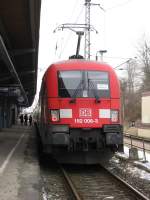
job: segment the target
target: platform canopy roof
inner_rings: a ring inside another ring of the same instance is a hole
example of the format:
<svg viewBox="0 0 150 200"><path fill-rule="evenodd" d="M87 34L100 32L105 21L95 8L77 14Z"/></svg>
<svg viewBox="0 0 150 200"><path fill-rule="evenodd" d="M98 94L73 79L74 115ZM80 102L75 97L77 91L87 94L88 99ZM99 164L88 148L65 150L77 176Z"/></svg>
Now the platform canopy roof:
<svg viewBox="0 0 150 200"><path fill-rule="evenodd" d="M16 95L16 100L19 105L26 106L30 106L33 102L36 91L37 75L38 52L39 34L40 20L40 16L41 0L1 0L0 5L0 95L7 95L5 94L7 91L8 98Z"/></svg>

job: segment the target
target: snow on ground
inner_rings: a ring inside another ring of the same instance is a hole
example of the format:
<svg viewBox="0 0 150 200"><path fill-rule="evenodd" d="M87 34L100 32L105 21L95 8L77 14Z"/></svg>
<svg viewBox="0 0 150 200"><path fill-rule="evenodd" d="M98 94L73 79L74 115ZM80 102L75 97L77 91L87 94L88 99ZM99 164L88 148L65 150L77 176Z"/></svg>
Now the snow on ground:
<svg viewBox="0 0 150 200"><path fill-rule="evenodd" d="M138 153L139 157L139 161L133 161L133 165L129 165L125 167L128 167L124 170L129 171L134 175L132 176L139 177L142 179L145 179L149 181L150 181L150 154L146 152L146 162L144 162L144 160L143 151L140 151L139 149ZM124 149L124 154L119 153L117 157L122 158L124 160L128 160L129 158L129 148L125 146ZM120 162L116 159L114 159L113 162L117 164Z"/></svg>
<svg viewBox="0 0 150 200"><path fill-rule="evenodd" d="M150 173L145 170L147 166L148 165L144 166L144 164L136 161L134 163L134 166L130 165L126 166L126 169L125 170L130 172L131 173L133 177L138 177L142 179L144 179L150 181ZM141 168L142 166L142 164L144 168L143 169Z"/></svg>
<svg viewBox="0 0 150 200"><path fill-rule="evenodd" d="M141 162L138 162L141 163L142 162L143 167L144 166L146 166L150 171L150 153L145 152L146 162L143 161L145 161L144 156L144 154L142 150L138 150L139 161L140 159ZM125 157L129 157L129 148L126 146L124 146L124 152L123 156Z"/></svg>
<svg viewBox="0 0 150 200"><path fill-rule="evenodd" d="M124 152L126 153L118 153L114 156L112 158L109 162L109 163L106 162L102 163L106 168L114 174L118 176L127 182L136 189L141 192L150 199L150 153L146 153L146 158L147 162L144 162L143 159L143 153L142 151L138 151L139 156L140 160L136 160L129 159L129 148L125 146L124 148Z"/></svg>
<svg viewBox="0 0 150 200"><path fill-rule="evenodd" d="M139 159L141 160L142 158L144 161L144 155L142 150L138 150ZM129 155L129 147L125 146L124 147L124 152L128 157ZM146 157L146 159L149 163L150 161L150 153L145 152L147 153L145 153Z"/></svg>

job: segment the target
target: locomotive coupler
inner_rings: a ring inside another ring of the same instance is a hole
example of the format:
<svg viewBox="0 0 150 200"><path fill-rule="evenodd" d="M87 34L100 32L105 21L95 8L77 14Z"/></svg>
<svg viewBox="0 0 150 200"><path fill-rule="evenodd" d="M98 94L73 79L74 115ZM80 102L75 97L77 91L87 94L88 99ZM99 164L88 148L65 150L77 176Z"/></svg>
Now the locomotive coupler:
<svg viewBox="0 0 150 200"><path fill-rule="evenodd" d="M88 151L88 138L84 138L83 143L83 151Z"/></svg>

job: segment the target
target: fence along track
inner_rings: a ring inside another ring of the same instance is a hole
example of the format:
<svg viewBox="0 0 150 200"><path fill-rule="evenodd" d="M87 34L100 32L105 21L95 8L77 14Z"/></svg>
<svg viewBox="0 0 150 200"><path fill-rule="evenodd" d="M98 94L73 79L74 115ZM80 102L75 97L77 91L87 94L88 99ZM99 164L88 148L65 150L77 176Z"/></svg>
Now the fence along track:
<svg viewBox="0 0 150 200"><path fill-rule="evenodd" d="M146 156L146 152L149 152L150 154L150 139L148 139L140 137L127 134L124 133L124 144L129 147L133 148L133 147L138 149L142 151L143 151L143 157L144 161L147 161ZM127 142L126 139L130 140L130 142Z"/></svg>
<svg viewBox="0 0 150 200"><path fill-rule="evenodd" d="M102 167L100 169L97 165L96 167L91 166L87 168L85 165L83 169L80 165L80 167L75 166L77 167L72 166L74 167L69 167L61 168L64 176L68 185L69 185L70 189L72 192L74 197L73 199L79 200L83 199L87 200L94 199L94 200L98 199L105 200L109 199L120 200L120 199L125 200L148 200L148 198L146 197L131 186L121 179L119 177L115 176Z"/></svg>

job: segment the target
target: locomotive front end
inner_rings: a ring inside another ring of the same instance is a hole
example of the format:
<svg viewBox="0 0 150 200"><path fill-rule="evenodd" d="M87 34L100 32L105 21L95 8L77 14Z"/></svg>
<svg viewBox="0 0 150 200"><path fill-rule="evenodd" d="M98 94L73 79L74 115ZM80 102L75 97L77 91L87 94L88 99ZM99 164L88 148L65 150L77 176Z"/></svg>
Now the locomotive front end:
<svg viewBox="0 0 150 200"><path fill-rule="evenodd" d="M65 65L61 65L50 72L52 78L47 78L47 85L53 82L54 88L50 87L47 91L48 99L48 119L49 123L48 125L46 142L50 145L50 151L54 154L65 152L72 155L91 154L93 158L97 153L98 157L104 153L119 151L123 151L123 141L122 128L120 116L120 105L119 84L115 74L112 69L104 65L85 63L75 64Z"/></svg>

